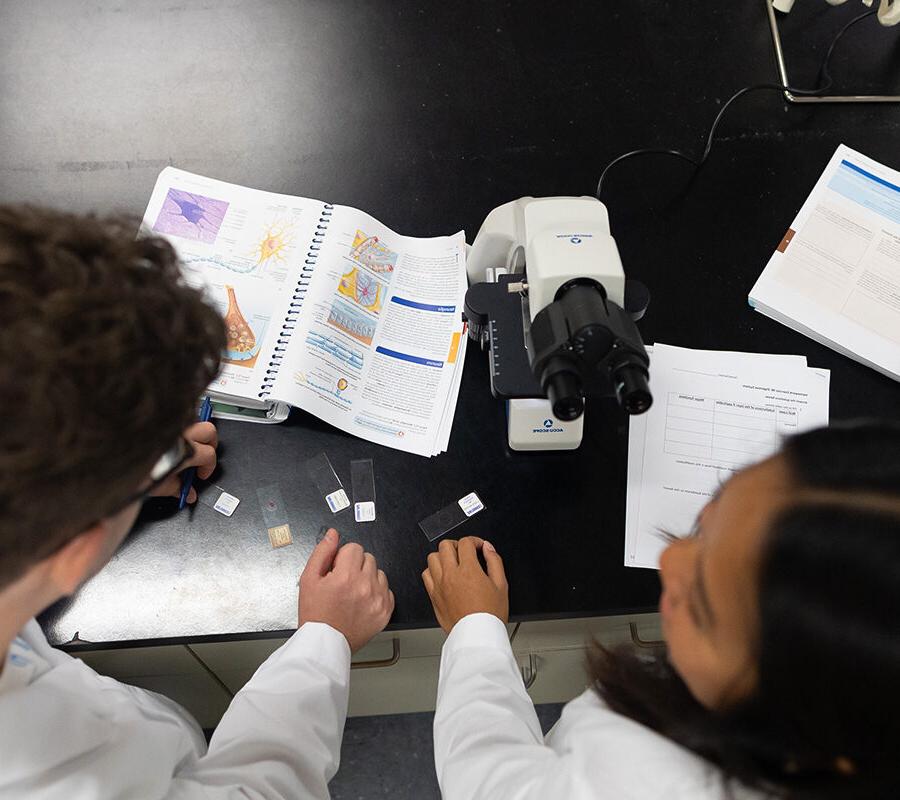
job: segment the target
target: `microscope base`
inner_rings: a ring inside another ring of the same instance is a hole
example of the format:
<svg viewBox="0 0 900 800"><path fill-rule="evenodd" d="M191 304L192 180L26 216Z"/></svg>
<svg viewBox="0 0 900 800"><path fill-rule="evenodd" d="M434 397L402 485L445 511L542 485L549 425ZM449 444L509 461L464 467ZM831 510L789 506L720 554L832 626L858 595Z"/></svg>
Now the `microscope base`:
<svg viewBox="0 0 900 800"><path fill-rule="evenodd" d="M550 402L546 399L515 399L507 401L508 432L509 447L516 451L544 451L577 449L581 445L582 438L584 415L571 422L562 422L553 416Z"/></svg>

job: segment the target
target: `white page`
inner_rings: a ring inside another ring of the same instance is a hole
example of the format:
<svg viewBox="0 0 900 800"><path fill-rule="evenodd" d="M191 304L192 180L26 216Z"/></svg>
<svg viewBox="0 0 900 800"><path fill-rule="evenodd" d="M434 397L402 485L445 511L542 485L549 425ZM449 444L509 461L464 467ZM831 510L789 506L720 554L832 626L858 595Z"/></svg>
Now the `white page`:
<svg viewBox="0 0 900 800"><path fill-rule="evenodd" d="M841 144L836 151L775 253L751 290L748 302L759 310L800 330L807 329L817 332L816 338L900 381L900 174Z"/></svg>
<svg viewBox="0 0 900 800"><path fill-rule="evenodd" d="M167 239L179 253L187 283L204 289L208 300L225 318L230 337L219 374L209 389L212 393L255 401L258 397L284 318L284 303L289 300L324 206L320 201L250 189L168 167L160 173L144 216L143 227Z"/></svg>
<svg viewBox="0 0 900 800"><path fill-rule="evenodd" d="M647 424L650 412L629 417L627 469L626 513L625 566L642 566L632 562L631 555L633 555L638 528L638 520L643 482L643 474ZM728 355L736 360L747 359L753 360L768 359L779 359L799 367L806 367L806 357L801 355L762 354L727 351L714 351L690 350L698 359L703 359L706 354L711 354L713 358ZM651 359L650 382L651 393L654 389L654 376L657 365L653 358L654 345L647 345L646 350ZM659 348L672 347L660 344Z"/></svg>
<svg viewBox="0 0 900 800"><path fill-rule="evenodd" d="M454 384L460 359L464 356L464 331L461 317L466 286L464 234L421 239L399 235L365 213L336 205L294 331L271 393L272 398L289 402L350 433L390 447L427 456L441 452L448 416L452 417L455 407Z"/></svg>
<svg viewBox="0 0 900 800"><path fill-rule="evenodd" d="M625 566L656 568L664 543L658 532L665 529L681 536L692 528L695 517L723 481L742 468L778 451L782 437L828 423L828 394L830 375L827 370L808 369L802 356L778 356L710 351L694 351L657 344L652 350L651 377L654 405L647 414L631 419L626 514Z"/></svg>

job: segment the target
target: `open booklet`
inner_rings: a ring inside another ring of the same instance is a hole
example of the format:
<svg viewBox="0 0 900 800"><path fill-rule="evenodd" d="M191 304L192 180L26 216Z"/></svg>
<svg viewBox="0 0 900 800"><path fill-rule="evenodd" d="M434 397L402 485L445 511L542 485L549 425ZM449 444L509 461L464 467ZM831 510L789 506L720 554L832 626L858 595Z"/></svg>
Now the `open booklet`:
<svg viewBox="0 0 900 800"><path fill-rule="evenodd" d="M756 310L809 337L900 381L900 173L840 144L750 293L749 302Z"/></svg>
<svg viewBox="0 0 900 800"><path fill-rule="evenodd" d="M220 372L209 390L213 400L250 410L250 418L274 422L285 418L290 405L304 410L353 435L401 450L431 457L447 449L467 344L462 312L466 283L464 234L425 239L400 236L358 209L237 186L169 167L160 173L144 216L143 229L165 237L178 250L187 282L205 290L208 300L219 309L226 323L227 343Z"/></svg>

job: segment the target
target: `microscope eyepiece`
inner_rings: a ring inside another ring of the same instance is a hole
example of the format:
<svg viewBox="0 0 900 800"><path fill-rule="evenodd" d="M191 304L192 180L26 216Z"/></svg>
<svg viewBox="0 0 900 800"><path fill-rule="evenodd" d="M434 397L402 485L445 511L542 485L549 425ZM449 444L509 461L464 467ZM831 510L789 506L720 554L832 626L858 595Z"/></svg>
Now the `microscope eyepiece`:
<svg viewBox="0 0 900 800"><path fill-rule="evenodd" d="M563 421L573 421L579 418L583 412L584 406L583 386L581 377L575 365L562 357L556 357L549 360L544 371L542 384L551 406L555 417Z"/></svg>
<svg viewBox="0 0 900 800"><path fill-rule="evenodd" d="M649 387L647 370L643 366L633 363L626 363L616 370L614 376L614 384L617 398L624 411L631 415L641 414L647 411L652 404L652 397Z"/></svg>
<svg viewBox="0 0 900 800"><path fill-rule="evenodd" d="M579 387L576 391L572 389L576 382L569 373L561 373L553 377L548 387L548 398L551 403L554 415L562 421L574 421L580 417L584 409L584 401L580 390L580 382L577 383Z"/></svg>
<svg viewBox="0 0 900 800"><path fill-rule="evenodd" d="M627 414L634 415L646 412L653 402L649 386L648 358L635 323L627 312L605 297L605 292L593 282L577 280L564 285L557 293L557 298L533 317L528 335L528 352L533 374L550 403L555 417L563 421L574 421L583 414L586 396L615 396L619 405Z"/></svg>

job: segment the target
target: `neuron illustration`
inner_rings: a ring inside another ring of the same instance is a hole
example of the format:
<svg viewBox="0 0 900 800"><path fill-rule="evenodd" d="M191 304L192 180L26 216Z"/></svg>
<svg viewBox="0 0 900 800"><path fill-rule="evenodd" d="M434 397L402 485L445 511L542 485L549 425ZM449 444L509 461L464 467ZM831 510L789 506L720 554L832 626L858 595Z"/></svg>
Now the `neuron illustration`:
<svg viewBox="0 0 900 800"><path fill-rule="evenodd" d="M342 275L338 285L338 293L352 300L361 307L373 313L379 313L382 308L385 290L385 286L373 276L358 268L354 267L349 272Z"/></svg>
<svg viewBox="0 0 900 800"><path fill-rule="evenodd" d="M170 187L153 228L156 232L163 233L210 244L214 243L229 206L228 202Z"/></svg>
<svg viewBox="0 0 900 800"><path fill-rule="evenodd" d="M250 368L254 367L259 351L259 345L256 334L244 317L239 307L234 288L230 286L226 286L228 306L224 319L226 331L226 350L222 359L227 363Z"/></svg>
<svg viewBox="0 0 900 800"><path fill-rule="evenodd" d="M357 230L350 249L349 257L376 273L389 273L393 271L398 259L398 253L391 250L379 241L378 236L370 236L361 231Z"/></svg>
<svg viewBox="0 0 900 800"><path fill-rule="evenodd" d="M254 248L254 255L256 259L256 265L262 267L270 261L284 262L286 260L285 251L293 241L293 226L288 223L280 222L274 222L267 226L265 231Z"/></svg>

